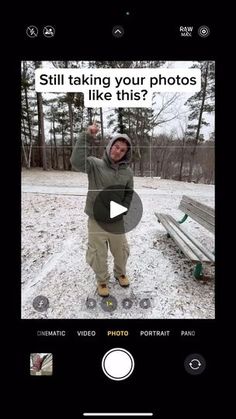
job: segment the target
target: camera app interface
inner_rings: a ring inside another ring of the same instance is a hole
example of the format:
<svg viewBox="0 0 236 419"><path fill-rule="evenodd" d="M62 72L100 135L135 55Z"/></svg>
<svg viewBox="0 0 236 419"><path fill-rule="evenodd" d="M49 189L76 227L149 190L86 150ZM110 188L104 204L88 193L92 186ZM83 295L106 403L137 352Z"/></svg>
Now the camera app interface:
<svg viewBox="0 0 236 419"><path fill-rule="evenodd" d="M43 400L46 413L46 394L51 408L60 409L65 402L68 417L131 417L151 416L159 418L212 417L215 400L212 396L217 385L217 374L223 366L218 353L221 291L218 287L225 272L219 247L225 241L220 241L215 223L215 206L220 220L224 203L219 190L224 170L220 170L221 181L217 179L218 168L223 160L219 148L223 143L220 133L223 108L227 102L218 98L222 93L221 73L224 61L219 60L215 44L216 26L202 23L190 25L164 23L154 13L148 17L144 7L140 15L133 10L118 12L115 4L111 19L102 24L102 18L94 9L83 15L81 6L77 22L38 24L32 22L23 28L18 68L19 88L19 169L21 192L19 201L21 234L21 279L17 275L18 301L16 358L18 375L29 400ZM215 135L215 112L217 116Z"/></svg>

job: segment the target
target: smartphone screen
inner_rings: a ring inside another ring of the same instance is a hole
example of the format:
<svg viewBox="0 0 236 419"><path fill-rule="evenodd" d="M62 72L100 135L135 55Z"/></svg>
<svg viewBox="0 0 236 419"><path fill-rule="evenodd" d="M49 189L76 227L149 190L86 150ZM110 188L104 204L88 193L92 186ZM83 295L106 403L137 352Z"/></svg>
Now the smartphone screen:
<svg viewBox="0 0 236 419"><path fill-rule="evenodd" d="M93 16L88 26L87 15L80 15L80 24L39 23L29 22L21 27L17 65L20 122L18 130L21 189L21 274L17 281L17 331L20 341L17 351L17 377L22 382L29 397L46 402L49 410L66 403L69 417L75 409L77 417L174 417L187 417L213 411L211 398L215 388L217 368L217 337L220 317L217 305L220 264L218 260L215 209L217 200L216 157L217 125L214 120L217 104L217 84L221 66L218 60L215 25L205 22L196 23L156 24L154 16L147 17L134 10L113 11L109 20Z"/></svg>

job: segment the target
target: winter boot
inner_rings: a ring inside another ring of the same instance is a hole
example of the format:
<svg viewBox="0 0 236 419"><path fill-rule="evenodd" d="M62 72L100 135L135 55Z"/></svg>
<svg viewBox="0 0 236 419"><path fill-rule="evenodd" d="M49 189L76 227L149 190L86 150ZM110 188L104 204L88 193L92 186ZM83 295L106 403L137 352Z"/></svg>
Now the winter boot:
<svg viewBox="0 0 236 419"><path fill-rule="evenodd" d="M129 280L127 277L128 276L122 275L118 276L120 277L116 277L116 278L118 281L120 285L120 286L124 287L128 287L130 285Z"/></svg>
<svg viewBox="0 0 236 419"><path fill-rule="evenodd" d="M103 297L105 297L109 296L109 290L108 286L106 282L98 282L97 285L97 290L99 295Z"/></svg>

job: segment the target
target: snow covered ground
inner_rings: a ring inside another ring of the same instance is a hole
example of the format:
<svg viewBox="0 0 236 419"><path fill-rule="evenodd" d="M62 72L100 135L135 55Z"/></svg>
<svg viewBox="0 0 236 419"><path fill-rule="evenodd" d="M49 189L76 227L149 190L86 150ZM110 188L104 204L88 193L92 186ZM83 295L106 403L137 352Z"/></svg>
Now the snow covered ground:
<svg viewBox="0 0 236 419"><path fill-rule="evenodd" d="M208 281L198 281L193 276L193 266L178 249L173 240L167 237L164 227L157 222L154 211L171 213L178 221L184 214L177 208L183 194L187 195L214 208L214 185L197 184L151 178L134 177L135 190L139 195L143 204L143 216L137 227L127 234L131 252L128 262L128 275L132 285L127 289L120 288L111 274L110 285L110 293L116 300L111 309L106 310L104 299L98 296L93 272L84 260L87 246L87 217L84 211L87 188L87 174L74 172L44 171L40 169L22 170L22 319L47 319L134 318L173 319L213 319L215 315L214 292L214 267L207 267ZM214 236L195 222L188 219L183 226L210 249L214 249ZM45 296L49 302L47 310L40 312L33 307L33 301L38 296ZM112 258L109 254L109 267L112 274ZM125 299L128 299L128 308L126 308Z"/></svg>

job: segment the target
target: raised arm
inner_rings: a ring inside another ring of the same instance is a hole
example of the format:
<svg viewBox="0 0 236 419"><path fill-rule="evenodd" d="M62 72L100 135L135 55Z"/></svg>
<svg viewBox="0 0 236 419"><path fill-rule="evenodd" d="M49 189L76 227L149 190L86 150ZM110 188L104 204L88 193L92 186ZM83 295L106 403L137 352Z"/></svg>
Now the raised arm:
<svg viewBox="0 0 236 419"><path fill-rule="evenodd" d="M87 159L91 153L91 146L90 137L86 132L82 132L79 136L78 140L77 140L72 152L72 154L70 160L73 169L77 171L84 172L88 173L90 169L90 165L88 159Z"/></svg>

